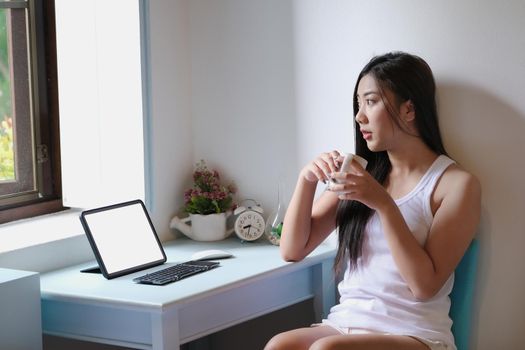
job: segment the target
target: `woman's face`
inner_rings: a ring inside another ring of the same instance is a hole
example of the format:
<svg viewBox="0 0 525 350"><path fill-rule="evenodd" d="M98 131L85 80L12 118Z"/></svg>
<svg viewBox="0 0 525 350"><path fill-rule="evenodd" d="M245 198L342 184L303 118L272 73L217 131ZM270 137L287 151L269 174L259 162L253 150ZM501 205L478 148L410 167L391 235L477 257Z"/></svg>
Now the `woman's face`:
<svg viewBox="0 0 525 350"><path fill-rule="evenodd" d="M365 140L369 149L374 152L389 150L393 147L397 136L401 131L394 121L385 104L388 103L392 106L396 106L394 95L391 91L385 91L386 96L382 96L375 79L370 75L364 75L358 84L357 95L359 110L355 118L363 137Z"/></svg>

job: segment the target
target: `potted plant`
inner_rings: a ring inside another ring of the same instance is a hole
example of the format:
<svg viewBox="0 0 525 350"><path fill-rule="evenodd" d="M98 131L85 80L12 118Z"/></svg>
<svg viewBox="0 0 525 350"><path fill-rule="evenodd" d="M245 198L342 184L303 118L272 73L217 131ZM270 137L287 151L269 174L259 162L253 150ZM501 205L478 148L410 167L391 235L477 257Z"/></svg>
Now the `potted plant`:
<svg viewBox="0 0 525 350"><path fill-rule="evenodd" d="M193 186L184 192L184 211L190 215L187 218L181 219L176 216L172 220L171 227L177 229L192 239L200 241L214 241L223 239L229 236L234 230L226 230L226 220L234 206L233 196L236 191L233 182L226 186L222 184L218 171L209 169L203 159L196 166L193 175ZM187 223L191 222L191 226Z"/></svg>

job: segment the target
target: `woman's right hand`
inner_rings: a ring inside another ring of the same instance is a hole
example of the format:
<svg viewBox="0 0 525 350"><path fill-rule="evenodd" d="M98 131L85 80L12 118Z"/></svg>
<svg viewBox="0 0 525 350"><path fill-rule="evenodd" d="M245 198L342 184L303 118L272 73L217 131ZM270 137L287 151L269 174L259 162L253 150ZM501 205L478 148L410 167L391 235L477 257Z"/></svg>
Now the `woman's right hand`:
<svg viewBox="0 0 525 350"><path fill-rule="evenodd" d="M329 180L331 174L337 171L342 162L344 158L338 151L334 150L334 151L322 153L312 161L305 166L301 171L301 176L306 180L313 183L314 182L322 181L324 183Z"/></svg>
<svg viewBox="0 0 525 350"><path fill-rule="evenodd" d="M297 261L301 260L320 244L335 228L336 210L339 200L336 193L327 190L315 200L315 195L318 181L324 182L330 179L331 175L336 172L344 159L338 151L332 151L321 154L304 166L300 173L296 187L287 209L284 221L280 244L280 249L283 259L287 261Z"/></svg>

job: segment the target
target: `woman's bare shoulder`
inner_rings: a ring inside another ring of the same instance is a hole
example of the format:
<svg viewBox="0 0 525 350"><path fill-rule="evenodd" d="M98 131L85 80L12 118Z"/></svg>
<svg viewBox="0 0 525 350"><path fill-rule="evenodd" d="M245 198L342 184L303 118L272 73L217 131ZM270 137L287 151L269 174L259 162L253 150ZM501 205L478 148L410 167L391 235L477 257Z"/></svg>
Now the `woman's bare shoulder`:
<svg viewBox="0 0 525 350"><path fill-rule="evenodd" d="M433 203L438 207L441 202L447 197L451 197L464 202L470 202L472 203L479 202L481 198L481 185L479 180L476 176L457 164L451 164L445 171L436 185L433 196Z"/></svg>

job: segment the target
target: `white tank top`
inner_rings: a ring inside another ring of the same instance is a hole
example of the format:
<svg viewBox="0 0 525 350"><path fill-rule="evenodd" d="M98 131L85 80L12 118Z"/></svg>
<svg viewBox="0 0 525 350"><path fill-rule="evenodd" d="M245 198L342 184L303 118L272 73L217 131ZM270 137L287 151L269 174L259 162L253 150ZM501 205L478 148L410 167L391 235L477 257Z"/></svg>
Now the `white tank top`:
<svg viewBox="0 0 525 350"><path fill-rule="evenodd" d="M349 328L358 328L387 333L414 336L443 342L455 350L454 341L451 331L452 322L449 316L450 302L449 295L452 289L454 278L453 273L438 293L431 300L423 301L417 300L400 274L391 254L387 241L384 236L378 214L374 213L367 223L362 255L358 261L358 268L351 273L347 267L343 280L339 283L340 303L331 309L328 319L340 327ZM412 233L421 246L425 244L433 219L430 203L430 198L438 180L448 166L455 162L442 154L432 164L415 188L405 196L395 201Z"/></svg>

